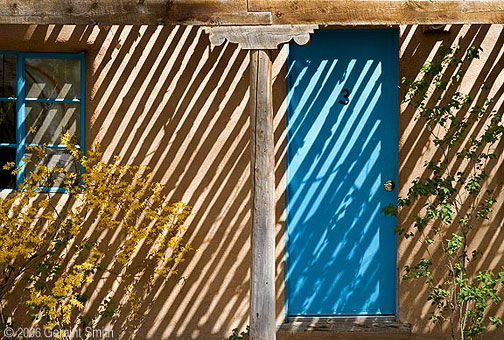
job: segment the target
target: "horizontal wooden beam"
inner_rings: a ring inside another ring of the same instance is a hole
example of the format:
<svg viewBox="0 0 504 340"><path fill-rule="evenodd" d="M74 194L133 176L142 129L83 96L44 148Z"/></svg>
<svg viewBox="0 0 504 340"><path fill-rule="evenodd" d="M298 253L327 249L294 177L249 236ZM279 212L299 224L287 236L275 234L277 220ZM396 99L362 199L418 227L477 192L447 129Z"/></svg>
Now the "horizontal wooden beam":
<svg viewBox="0 0 504 340"><path fill-rule="evenodd" d="M504 23L504 1L499 0L371 0L248 0L248 7L249 11L273 12L273 23L278 24L290 23L303 24L315 23L321 25L363 25L434 24L462 24L466 23L479 24L496 23L500 24Z"/></svg>
<svg viewBox="0 0 504 340"><path fill-rule="evenodd" d="M249 24L271 24L271 12L248 12L246 0L18 0L4 0L0 6L0 24L81 24L128 25L191 24L219 25L232 23Z"/></svg>
<svg viewBox="0 0 504 340"><path fill-rule="evenodd" d="M325 0L106 0L4 0L0 9L0 24L150 24L243 25L298 24L339 25L385 25L408 24L504 23L504 0Z"/></svg>

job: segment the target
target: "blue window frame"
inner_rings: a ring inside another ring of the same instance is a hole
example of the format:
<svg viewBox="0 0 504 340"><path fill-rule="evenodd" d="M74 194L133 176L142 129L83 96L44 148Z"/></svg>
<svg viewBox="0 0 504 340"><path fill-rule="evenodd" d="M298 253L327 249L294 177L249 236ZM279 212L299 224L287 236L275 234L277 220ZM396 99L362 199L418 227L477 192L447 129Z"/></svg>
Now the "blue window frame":
<svg viewBox="0 0 504 340"><path fill-rule="evenodd" d="M77 139L79 147L84 151L85 133L85 53L32 53L9 51L0 51L0 168L7 162L15 161L16 166L20 169L14 177L8 170L0 170L0 189L14 190L21 184L29 170L30 164L25 165L22 158L31 158L26 146L45 146L52 164L65 162L63 150L67 147L58 139L61 133L68 131ZM53 187L44 189L51 192L64 192L64 188ZM81 170L73 168L76 172Z"/></svg>

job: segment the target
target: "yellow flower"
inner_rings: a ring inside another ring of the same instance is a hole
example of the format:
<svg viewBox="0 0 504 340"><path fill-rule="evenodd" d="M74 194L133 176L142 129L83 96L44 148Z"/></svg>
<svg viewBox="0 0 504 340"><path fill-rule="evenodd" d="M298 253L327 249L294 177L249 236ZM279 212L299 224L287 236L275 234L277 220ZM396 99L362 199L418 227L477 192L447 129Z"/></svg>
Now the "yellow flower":
<svg viewBox="0 0 504 340"><path fill-rule="evenodd" d="M15 163L16 162L8 162L3 165L3 170L11 170L13 167L14 169Z"/></svg>

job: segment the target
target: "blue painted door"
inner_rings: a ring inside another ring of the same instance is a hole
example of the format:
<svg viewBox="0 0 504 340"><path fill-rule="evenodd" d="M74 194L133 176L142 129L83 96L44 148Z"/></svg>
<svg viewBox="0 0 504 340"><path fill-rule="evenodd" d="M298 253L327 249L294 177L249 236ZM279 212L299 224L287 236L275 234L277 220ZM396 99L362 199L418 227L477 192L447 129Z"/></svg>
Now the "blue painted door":
<svg viewBox="0 0 504 340"><path fill-rule="evenodd" d="M287 187L286 196L287 222L286 269L286 306L288 315L386 315L395 313L396 293L396 239L392 229L396 224L395 218L379 213L382 208L396 200L397 195L395 185L392 191L385 190L383 183L390 180L396 183L397 172L398 66L398 35L396 29L354 30L322 30L314 34L310 43L304 46L289 45L287 68L288 98L287 137Z"/></svg>

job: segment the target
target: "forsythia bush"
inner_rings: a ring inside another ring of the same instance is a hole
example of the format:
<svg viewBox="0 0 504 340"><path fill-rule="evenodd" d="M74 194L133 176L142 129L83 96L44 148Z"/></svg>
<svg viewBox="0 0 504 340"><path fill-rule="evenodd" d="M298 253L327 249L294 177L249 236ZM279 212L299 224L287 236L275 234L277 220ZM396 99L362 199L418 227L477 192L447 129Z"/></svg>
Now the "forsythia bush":
<svg viewBox="0 0 504 340"><path fill-rule="evenodd" d="M176 273L176 266L192 248L184 240L185 222L191 211L190 207L180 202L170 203L162 193L164 186L151 180L152 174L147 167L121 164L117 156L112 164L104 162L98 145L94 146L86 155L82 155L80 149L72 145L69 134L64 134L61 143L67 145L66 153L75 161L74 168L82 171L71 171L68 166L49 166L45 147L31 147L26 150L36 155L36 159L24 159L25 164L33 161L32 171L17 190L0 198L0 293L1 321L3 329L13 323L8 317L13 309L20 306L8 306L6 297L18 285L28 281L29 297L25 303L33 312L32 317L43 322L44 327L54 330L69 328L79 315L81 319L90 322L94 317L80 315L88 298L85 293L99 271L109 271L119 278L134 274L135 268L131 267L135 256L140 253L154 268L155 273L165 278ZM119 232L120 237L112 244L104 240L108 231ZM49 193L46 189L53 187L64 188L64 193ZM102 308L99 316L111 316L110 309ZM20 169L13 169L15 164L6 164L3 169L12 169L15 174ZM111 302L107 300L101 305L107 307Z"/></svg>

